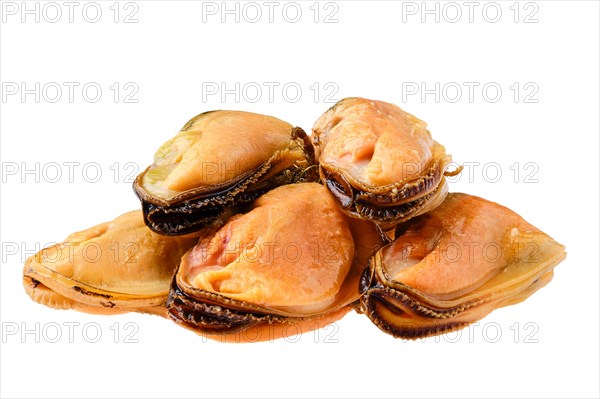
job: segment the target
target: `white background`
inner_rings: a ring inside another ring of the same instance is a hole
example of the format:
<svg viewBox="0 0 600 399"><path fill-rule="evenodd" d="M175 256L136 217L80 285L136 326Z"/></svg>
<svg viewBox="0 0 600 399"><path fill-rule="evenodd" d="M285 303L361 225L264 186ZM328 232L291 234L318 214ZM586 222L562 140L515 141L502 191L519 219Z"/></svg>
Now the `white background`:
<svg viewBox="0 0 600 399"><path fill-rule="evenodd" d="M418 3L341 1L329 5L298 2L303 15L296 24L293 4L283 16L284 1L277 5L270 23L267 4L259 3L263 19L251 24L257 10L239 6L239 24L231 14L221 23L221 2L204 5L200 2L135 1L132 5L98 2L103 16L94 24L82 17L83 1L74 9L73 22L69 22L68 8L59 1L63 19L51 24L57 11L39 2L40 22L31 14L21 21L21 2L3 6L1 33L1 148L2 170L1 215L1 395L8 397L137 397L274 396L531 397L595 397L599 396L598 149L599 6L596 1L568 2L557 1L478 3L469 22L469 7L463 3L438 3L439 22ZM212 109L238 109L274 115L306 129L331 105L327 100L359 96L394 102L427 122L435 139L445 145L457 162L479 162L470 174L467 169L450 190L478 195L507 206L566 246L569 257L556 268L554 281L520 305L494 311L476 327L440 338L406 342L384 335L363 316L352 313L329 330L301 335L297 340L240 345L205 342L196 335L158 317L134 314L106 317L50 309L30 301L21 288L22 261L40 246L62 240L70 233L110 219L139 206L126 174L151 163L153 152L195 114ZM240 84L239 97L212 95L205 89L225 83L230 90ZM10 94L24 82L30 90L39 81L41 96ZM91 82L100 86L103 95L93 104L94 91L83 97L82 86ZM78 83L71 103L65 81ZM56 93L52 81L63 88L62 97L53 104ZM116 82L121 89L116 102L111 87ZM77 162L70 182L68 162ZM67 323L77 323L71 340ZM94 10L87 6L87 19L95 19ZM137 24L122 21L131 12ZM137 87L137 93L126 102L125 95ZM462 87L462 97L456 101L456 86ZM276 85L271 99L266 85ZM421 98L421 88L435 91ZM303 90L296 102L295 86ZM252 87L263 87L260 98ZM467 84L475 87L471 100ZM503 13L495 23L497 7ZM503 91L496 101L495 87ZM90 342L99 330L98 343ZM116 24L114 10L120 9Z"/></svg>

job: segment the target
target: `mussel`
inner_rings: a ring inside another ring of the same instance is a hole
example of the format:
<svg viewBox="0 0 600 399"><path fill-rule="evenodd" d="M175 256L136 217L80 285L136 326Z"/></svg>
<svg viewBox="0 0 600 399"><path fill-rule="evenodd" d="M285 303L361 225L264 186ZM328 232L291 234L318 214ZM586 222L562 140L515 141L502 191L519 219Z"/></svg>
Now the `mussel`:
<svg viewBox="0 0 600 399"><path fill-rule="evenodd" d="M115 314L133 311L157 314L166 316L165 304L174 271L179 264L182 255L198 242L198 236L165 237L151 232L144 224L142 211L133 211L124 214L113 220L70 235L63 242L44 249L27 259L23 271L23 281L26 292L34 301L56 309L71 309L96 314Z"/></svg>
<svg viewBox="0 0 600 399"><path fill-rule="evenodd" d="M433 140L424 122L392 104L361 98L345 98L324 113L314 125L312 141L303 130L271 116L239 111L210 111L194 117L156 152L153 163L132 184L143 210L125 213L114 220L76 233L28 258L23 269L23 284L28 295L36 302L58 309L71 309L96 314L117 314L131 311L157 314L199 334L226 342L257 342L295 335L327 326L353 309L365 314L381 330L397 338L415 339L457 330L484 317L494 309L523 301L552 279L554 267L566 257L565 248L507 208L477 197L458 193L449 194L445 177L460 173L461 167L450 171L451 157L442 145Z"/></svg>
<svg viewBox="0 0 600 399"><path fill-rule="evenodd" d="M389 229L401 222L429 211L440 205L449 191L444 176L457 174L461 170L447 171L452 156L446 154L444 147L433 140L424 122L392 104L360 98L345 98L333 106L318 119L313 128L313 140L319 161L321 178L346 213L353 217L374 221L384 228Z"/></svg>
<svg viewBox="0 0 600 399"><path fill-rule="evenodd" d="M383 331L397 337L413 339L444 333L462 328L484 317L494 309L523 301L552 279L554 267L566 257L565 248L507 208L477 197L453 192L434 210L398 226L395 231L396 239L378 251L361 278L361 309Z"/></svg>
<svg viewBox="0 0 600 399"><path fill-rule="evenodd" d="M212 111L200 114L187 122L177 135L159 148L154 157L154 163L138 176L134 183L134 190L141 201L145 221L148 227L157 233L167 235L180 235L199 230L227 213L233 206L252 201L262 194L275 187L294 182L315 180L317 176L313 149L309 138L303 130L274 117L241 111Z"/></svg>
<svg viewBox="0 0 600 399"><path fill-rule="evenodd" d="M179 324L200 334L225 341L239 342L268 340L321 328L345 315L359 298L358 283L367 262L363 256L378 245L374 227L367 225L349 227L346 218L324 186L316 183L301 183L281 186L263 195L251 204L247 212L233 216L223 225L205 228L197 245L185 254L176 275L167 303L169 315ZM354 243L352 232L365 238L358 250Z"/></svg>

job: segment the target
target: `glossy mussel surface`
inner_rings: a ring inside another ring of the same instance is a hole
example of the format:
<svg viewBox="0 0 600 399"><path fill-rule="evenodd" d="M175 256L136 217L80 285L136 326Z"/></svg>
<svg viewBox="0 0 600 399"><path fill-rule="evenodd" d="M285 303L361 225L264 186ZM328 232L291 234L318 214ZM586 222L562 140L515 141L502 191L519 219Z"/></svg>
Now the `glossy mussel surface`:
<svg viewBox="0 0 600 399"><path fill-rule="evenodd" d="M425 122L389 103L361 98L346 98L337 103L318 119L313 128L313 141L317 152L321 178L344 211L351 216L376 222L385 229L389 229L399 223L432 210L443 201L448 191L444 176L450 173L447 169L451 159L442 145L433 140Z"/></svg>
<svg viewBox="0 0 600 399"><path fill-rule="evenodd" d="M35 301L47 306L59 309L72 309L89 313L110 314L134 311L166 315L165 304L173 274L180 261L182 255L197 242L198 236L165 237L151 232L144 224L142 212L138 210L126 213L111 221L69 235L63 242L44 249L27 259L23 271L23 281L27 294Z"/></svg>
<svg viewBox="0 0 600 399"><path fill-rule="evenodd" d="M167 304L169 315L178 323L199 333L209 335L247 333L259 340L266 340L273 336L283 336L322 327L346 314L351 309L347 306L358 299L358 282L365 265L355 261L355 247L351 227L323 185L312 183L302 183L279 187L258 198L245 213L234 216L220 227L205 229L198 244L184 255L176 276Z"/></svg>
<svg viewBox="0 0 600 399"><path fill-rule="evenodd" d="M523 301L552 279L554 267L565 258L564 247L505 207L478 197L453 192L437 209L397 226L395 240L377 252L361 279L362 311L382 330L396 337L415 338L443 333L462 328L482 318L494 309Z"/></svg>
<svg viewBox="0 0 600 399"><path fill-rule="evenodd" d="M201 114L191 119L176 136L161 146L154 156L154 163L138 176L134 183L134 190L141 201L146 225L156 233L167 235L180 235L199 230L229 211L236 205L252 201L262 194L277 186L300 181L310 181L316 178L315 169L310 167L314 164L314 152L309 139L303 130L271 116L239 111L213 111Z"/></svg>

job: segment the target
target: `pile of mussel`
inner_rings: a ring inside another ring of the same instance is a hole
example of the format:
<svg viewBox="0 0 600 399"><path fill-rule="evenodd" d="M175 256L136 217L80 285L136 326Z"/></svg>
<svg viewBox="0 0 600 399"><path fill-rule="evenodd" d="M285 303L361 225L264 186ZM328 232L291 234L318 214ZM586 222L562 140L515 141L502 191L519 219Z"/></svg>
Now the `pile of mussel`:
<svg viewBox="0 0 600 399"><path fill-rule="evenodd" d="M265 341L323 327L353 310L366 315L379 329L396 337L412 339L455 331L488 315L493 309L521 302L552 279L554 267L566 257L564 247L507 208L478 197L448 191L447 177L461 172L450 169L451 158L442 145L433 140L424 122L389 103L359 98L345 98L324 113L314 124L312 135L277 118L241 111L210 111L194 117L156 152L153 163L136 178L133 189L141 202L141 210L129 212L113 220L70 235L61 243L44 249L25 262L23 276L25 290L34 301L58 309L69 309L98 314L116 314L130 311L157 314L199 334L229 342ZM127 250L126 256L116 257L110 249L116 245ZM100 256L85 255L88 246L98 247Z"/></svg>

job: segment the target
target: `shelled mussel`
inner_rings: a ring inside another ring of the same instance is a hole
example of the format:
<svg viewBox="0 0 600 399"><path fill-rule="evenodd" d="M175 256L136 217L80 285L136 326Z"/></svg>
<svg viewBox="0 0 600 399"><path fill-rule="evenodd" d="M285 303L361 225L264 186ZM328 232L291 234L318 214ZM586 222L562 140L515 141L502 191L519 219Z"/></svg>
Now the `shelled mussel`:
<svg viewBox="0 0 600 399"><path fill-rule="evenodd" d="M319 118L313 128L313 141L317 152L321 178L344 211L351 216L372 221L387 229L399 223L429 211L441 204L449 191L444 176L460 172L460 170L449 172L447 168L451 160L444 147L433 140L424 122L392 104L360 98L347 98L338 102Z"/></svg>
<svg viewBox="0 0 600 399"><path fill-rule="evenodd" d="M138 210L126 213L113 220L70 235L61 243L48 247L27 259L23 271L23 281L26 292L35 301L50 307L61 309L72 309L90 313L103 314L115 314L132 311L151 313L166 316L165 304L174 271L180 262L182 255L198 241L198 235L174 237L161 236L150 231L144 224L142 212Z"/></svg>
<svg viewBox="0 0 600 399"><path fill-rule="evenodd" d="M156 233L167 235L180 235L199 230L222 216L235 205L252 201L274 187L295 182L316 180L315 171L311 167L314 163L314 153L308 137L303 130L274 117L241 111L214 111L202 113L188 121L178 134L160 147L154 157L154 163L135 179L134 189L141 202L146 224Z"/></svg>
<svg viewBox="0 0 600 399"><path fill-rule="evenodd" d="M314 183L303 183L283 186L266 193L251 204L247 212L233 216L223 226L205 228L197 245L186 253L176 274L167 304L169 315L181 325L202 334L240 340L240 333L257 341L265 340L323 327L345 315L351 308L347 306L359 299L358 282L365 265L355 254L355 245L351 230L344 215L322 185ZM363 229L360 237L374 237Z"/></svg>
<svg viewBox="0 0 600 399"><path fill-rule="evenodd" d="M564 247L505 207L478 197L453 192L435 210L397 226L395 240L378 251L363 274L361 281L361 303L364 313L382 330L396 337L415 338L443 333L462 328L484 317L494 309L523 301L552 279L554 267L565 258Z"/></svg>

